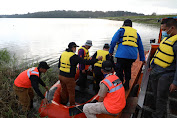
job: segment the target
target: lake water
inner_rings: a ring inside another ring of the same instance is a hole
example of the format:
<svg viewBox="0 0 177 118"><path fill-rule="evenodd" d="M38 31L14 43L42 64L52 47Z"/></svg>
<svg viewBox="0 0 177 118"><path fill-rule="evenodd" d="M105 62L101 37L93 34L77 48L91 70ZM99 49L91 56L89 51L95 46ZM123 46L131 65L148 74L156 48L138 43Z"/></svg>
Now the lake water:
<svg viewBox="0 0 177 118"><path fill-rule="evenodd" d="M70 19L54 18L50 19L44 18L15 19L6 19L0 18L0 49L6 48L8 50L17 57L22 60L31 61L47 61L51 65L58 63L58 59L60 55L67 47L69 42L75 41L77 45L81 46L85 44L86 40L92 40L93 45L90 49L90 55L93 55L96 50L101 49L105 43L110 43L112 38L115 33L122 25L124 21L116 21L100 19ZM149 41L153 38L157 39L159 32L159 27L143 24L137 23L133 23L133 27L137 30L141 37L145 50L148 50L150 46Z"/></svg>

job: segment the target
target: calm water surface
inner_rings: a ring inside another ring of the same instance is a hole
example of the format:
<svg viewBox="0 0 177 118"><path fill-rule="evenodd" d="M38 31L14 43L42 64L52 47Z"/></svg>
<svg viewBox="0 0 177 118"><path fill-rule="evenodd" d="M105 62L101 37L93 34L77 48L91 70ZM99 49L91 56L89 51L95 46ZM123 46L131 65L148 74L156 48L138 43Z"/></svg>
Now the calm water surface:
<svg viewBox="0 0 177 118"><path fill-rule="evenodd" d="M110 43L112 38L115 33L122 25L124 21L115 21L99 19L44 19L38 18L40 19L33 19L0 19L0 49L5 48L11 52L11 53L16 55L20 60L33 61L46 61L52 65L57 63L60 55L66 48L69 42L75 41L77 45L82 46L88 39L93 41L93 45L90 50L90 55L93 55L95 51L102 48L104 43ZM145 50L148 50L150 46L149 40L153 38L157 39L159 31L159 27L143 24L137 23L133 23L133 27L137 30L141 37Z"/></svg>

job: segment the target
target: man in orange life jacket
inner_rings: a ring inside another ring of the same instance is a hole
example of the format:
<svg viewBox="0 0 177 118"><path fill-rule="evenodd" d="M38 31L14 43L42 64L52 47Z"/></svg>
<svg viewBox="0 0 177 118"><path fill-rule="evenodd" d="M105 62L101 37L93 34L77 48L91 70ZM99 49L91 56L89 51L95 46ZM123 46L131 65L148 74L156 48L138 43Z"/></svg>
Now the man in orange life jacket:
<svg viewBox="0 0 177 118"><path fill-rule="evenodd" d="M79 64L79 68L80 72L79 75L79 79L77 83L79 87L80 85L81 90L84 90L87 86L87 71L89 67L89 65L81 64ZM78 51L78 56L86 60L89 60L90 58L89 53L88 49L89 50L92 45L92 41L91 40L87 40L84 46L80 47Z"/></svg>
<svg viewBox="0 0 177 118"><path fill-rule="evenodd" d="M48 102L47 100L41 92L38 85L40 83L48 92L48 88L45 84L41 79L41 77L40 79L41 73L45 73L50 67L48 66L46 62L40 62L38 67L33 67L24 71L18 75L19 76L15 79L13 87L15 94L18 96L19 100L19 101L22 106L23 111L27 111L31 109L33 106L33 99L34 97L33 88L37 94L42 98L43 102L45 105L49 103Z"/></svg>
<svg viewBox="0 0 177 118"><path fill-rule="evenodd" d="M98 94L99 98L98 102L96 103L89 103L85 104L83 108L83 112L84 112L87 118L96 118L96 114L100 114L104 113L105 114L116 115L120 113L125 106L126 104L125 95L125 91L121 81L116 75L113 75L113 69L112 62L108 60L106 61L104 61L102 65L102 70L103 74L107 74L105 78L100 83L100 89Z"/></svg>
<svg viewBox="0 0 177 118"><path fill-rule="evenodd" d="M70 42L67 49L62 53L59 59L59 62L58 67L60 71L59 75L59 79L61 84L61 95L60 93L61 103L63 104L67 104L69 97L69 100L70 106L75 105L75 85L76 85L74 77L75 77L76 72L76 68L78 63L83 64L90 65L96 63L97 61L102 59L102 57L98 57L98 59L86 60L85 60L77 55L75 54L76 50L76 47L78 47L75 42Z"/></svg>

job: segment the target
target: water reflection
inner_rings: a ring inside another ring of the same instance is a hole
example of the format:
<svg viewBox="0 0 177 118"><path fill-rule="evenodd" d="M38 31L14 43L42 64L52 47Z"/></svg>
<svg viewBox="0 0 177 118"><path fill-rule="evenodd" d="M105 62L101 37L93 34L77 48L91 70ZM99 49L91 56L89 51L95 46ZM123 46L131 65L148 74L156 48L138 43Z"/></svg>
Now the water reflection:
<svg viewBox="0 0 177 118"><path fill-rule="evenodd" d="M0 19L0 30L1 28L0 36L1 40L0 41L0 48L6 48L13 53L15 53L20 59L24 59L30 61L38 61L45 60L51 64L57 63L60 55L66 48L69 42L74 41L80 46L84 45L85 41L89 39L93 41L93 46L90 50L90 55L93 55L96 50L101 49L104 43L110 43L111 39L114 34L123 23L122 21L116 21L97 19L42 19ZM149 42L150 38L157 38L158 36L159 28L142 24L134 23L133 26L137 30L141 37L143 42L144 48L147 50L149 47Z"/></svg>

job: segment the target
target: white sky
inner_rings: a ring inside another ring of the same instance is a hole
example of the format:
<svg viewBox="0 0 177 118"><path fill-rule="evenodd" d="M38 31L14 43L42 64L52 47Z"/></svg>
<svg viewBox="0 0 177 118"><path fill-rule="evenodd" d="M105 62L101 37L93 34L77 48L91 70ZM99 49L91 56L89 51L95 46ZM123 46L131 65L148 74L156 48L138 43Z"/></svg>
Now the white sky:
<svg viewBox="0 0 177 118"><path fill-rule="evenodd" d="M78 11L82 10L99 11L120 11L118 10L133 12L142 13L146 15L150 15L154 12L158 14L177 14L177 0L0 0L0 15L9 14L22 14L30 12L31 13L40 11L44 11L63 10L74 10Z"/></svg>

